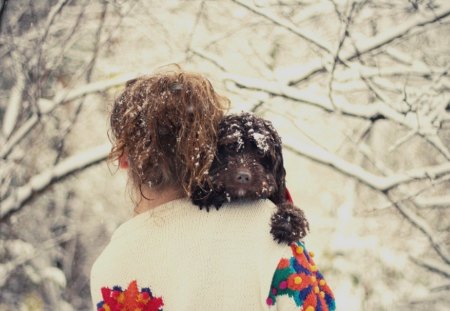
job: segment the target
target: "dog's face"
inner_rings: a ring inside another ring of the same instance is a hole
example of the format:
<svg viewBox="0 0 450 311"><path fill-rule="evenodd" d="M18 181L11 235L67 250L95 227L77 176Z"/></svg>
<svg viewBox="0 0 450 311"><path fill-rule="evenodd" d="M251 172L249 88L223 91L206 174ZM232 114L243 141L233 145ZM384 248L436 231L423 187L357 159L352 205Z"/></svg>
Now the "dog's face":
<svg viewBox="0 0 450 311"><path fill-rule="evenodd" d="M248 113L238 115L231 115L224 118L220 125L218 135L218 146L217 155L210 169L210 174L213 191L223 193L228 201L232 200L268 198L277 203L284 198L285 180L285 173L281 149L281 140L271 123Z"/></svg>

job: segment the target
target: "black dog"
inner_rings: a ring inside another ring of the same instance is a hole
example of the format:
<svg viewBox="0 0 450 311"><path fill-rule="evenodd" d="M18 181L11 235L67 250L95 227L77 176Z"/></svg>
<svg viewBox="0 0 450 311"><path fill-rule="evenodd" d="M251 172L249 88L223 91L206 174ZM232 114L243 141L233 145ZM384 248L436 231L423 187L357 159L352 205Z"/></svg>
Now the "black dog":
<svg viewBox="0 0 450 311"><path fill-rule="evenodd" d="M226 116L219 125L218 136L217 154L209 171L209 180L204 185L195 187L192 191L191 196L193 203L209 211L209 207L213 206L219 209L225 202L245 200L270 199L278 208L277 212L271 217L271 233L278 242L291 243L304 237L309 229L309 225L302 211L287 200L287 192L285 182L285 171L283 163L281 140L271 122L247 113Z"/></svg>

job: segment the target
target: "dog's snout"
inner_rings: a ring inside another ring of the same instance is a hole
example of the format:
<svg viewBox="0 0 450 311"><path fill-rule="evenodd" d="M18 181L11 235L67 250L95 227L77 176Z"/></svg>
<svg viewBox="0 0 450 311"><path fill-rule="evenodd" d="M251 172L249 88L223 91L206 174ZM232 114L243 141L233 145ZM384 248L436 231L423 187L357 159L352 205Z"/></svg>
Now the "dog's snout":
<svg viewBox="0 0 450 311"><path fill-rule="evenodd" d="M245 184L250 183L251 179L251 173L245 170L240 170L237 172L236 179L238 183L240 183Z"/></svg>

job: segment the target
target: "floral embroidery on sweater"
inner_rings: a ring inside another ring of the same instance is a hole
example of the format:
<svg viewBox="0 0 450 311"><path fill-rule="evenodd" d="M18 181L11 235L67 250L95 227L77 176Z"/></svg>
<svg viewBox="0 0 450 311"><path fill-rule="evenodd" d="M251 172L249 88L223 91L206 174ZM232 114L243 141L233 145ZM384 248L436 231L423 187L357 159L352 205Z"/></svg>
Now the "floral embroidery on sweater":
<svg viewBox="0 0 450 311"><path fill-rule="evenodd" d="M97 304L97 311L162 311L163 301L161 297L154 297L149 288L143 288L139 291L136 281L132 281L126 290L122 290L120 286L115 286L111 289L104 286L101 290L103 300Z"/></svg>
<svg viewBox="0 0 450 311"><path fill-rule="evenodd" d="M312 258L315 255L311 252L307 252L303 243L299 241L290 245L294 256L289 259L283 257L279 263L273 278L269 295L266 301L268 305L275 305L277 296L286 295L292 298L301 311L333 311L336 309L334 296L331 290L326 283L322 275L318 270Z"/></svg>

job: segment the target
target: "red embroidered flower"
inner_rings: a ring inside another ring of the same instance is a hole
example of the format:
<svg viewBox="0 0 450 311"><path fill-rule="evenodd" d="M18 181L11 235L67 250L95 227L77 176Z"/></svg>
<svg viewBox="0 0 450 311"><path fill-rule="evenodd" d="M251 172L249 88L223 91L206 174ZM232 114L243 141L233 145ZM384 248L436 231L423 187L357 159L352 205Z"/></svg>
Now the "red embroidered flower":
<svg viewBox="0 0 450 311"><path fill-rule="evenodd" d="M304 281L305 275L297 274L291 274L288 278L287 284L288 282L288 288L292 290L301 290L310 284L307 284L309 283Z"/></svg>
<svg viewBox="0 0 450 311"><path fill-rule="evenodd" d="M161 297L154 297L149 288L143 288L139 291L136 281L132 281L124 292L120 287L117 286L112 289L105 287L101 289L103 299L104 300L97 304L97 310L100 311L162 311L163 301Z"/></svg>

